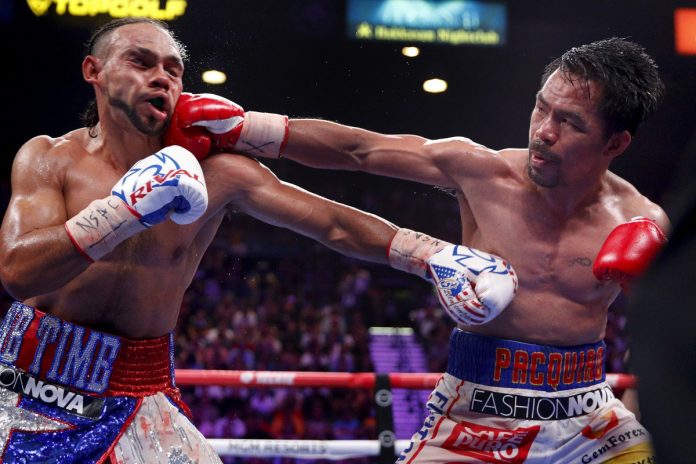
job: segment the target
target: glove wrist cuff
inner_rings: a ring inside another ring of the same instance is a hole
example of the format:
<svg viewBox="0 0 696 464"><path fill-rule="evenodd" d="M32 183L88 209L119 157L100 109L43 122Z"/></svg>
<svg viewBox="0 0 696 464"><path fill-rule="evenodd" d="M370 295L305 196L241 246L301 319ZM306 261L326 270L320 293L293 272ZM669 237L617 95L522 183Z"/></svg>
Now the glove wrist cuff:
<svg viewBox="0 0 696 464"><path fill-rule="evenodd" d="M245 113L245 120L243 124L239 139L235 147L242 150L251 155L272 158L276 159L280 158L281 154L287 143L289 133L288 120L287 116L278 114L249 111Z"/></svg>
<svg viewBox="0 0 696 464"><path fill-rule="evenodd" d="M425 234L400 227L397 231L390 244L388 251L388 256L390 267L415 274L425 279L428 279L429 273L426 260L439 251L451 244L447 242L433 238Z"/></svg>
<svg viewBox="0 0 696 464"><path fill-rule="evenodd" d="M96 261L111 251L121 242L146 228L140 221L138 215L124 203L121 199L114 195L92 201L86 208L67 221L64 225L70 239L79 252L91 261Z"/></svg>

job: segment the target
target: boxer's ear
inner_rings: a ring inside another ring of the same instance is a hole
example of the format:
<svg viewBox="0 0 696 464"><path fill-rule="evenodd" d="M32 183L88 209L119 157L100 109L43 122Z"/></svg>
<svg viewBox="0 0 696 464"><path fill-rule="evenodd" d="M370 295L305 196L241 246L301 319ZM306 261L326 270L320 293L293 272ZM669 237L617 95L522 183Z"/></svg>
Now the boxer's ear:
<svg viewBox="0 0 696 464"><path fill-rule="evenodd" d="M101 60L95 56L91 55L87 55L84 59L82 63L82 71L83 77L85 81L91 84L95 84L97 81L100 70L101 72L102 65Z"/></svg>
<svg viewBox="0 0 696 464"><path fill-rule="evenodd" d="M630 144L632 140L632 135L626 130L614 133L610 136L605 148L604 153L612 159L620 155L627 149Z"/></svg>

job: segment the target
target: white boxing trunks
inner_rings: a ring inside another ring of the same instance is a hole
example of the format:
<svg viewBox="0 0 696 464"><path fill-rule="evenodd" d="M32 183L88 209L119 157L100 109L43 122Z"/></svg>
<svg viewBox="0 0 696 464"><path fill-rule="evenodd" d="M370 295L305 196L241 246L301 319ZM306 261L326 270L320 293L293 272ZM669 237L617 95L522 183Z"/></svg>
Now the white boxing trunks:
<svg viewBox="0 0 696 464"><path fill-rule="evenodd" d="M159 338L146 340L130 340L86 328L60 319L19 303L13 303L0 327L0 462L9 463L48 462L59 464L74 463L220 463L219 459L203 436L196 430L187 417L188 409L181 401L174 380L171 334Z"/></svg>
<svg viewBox="0 0 696 464"><path fill-rule="evenodd" d="M398 459L399 464L464 462L471 463L577 463L581 464L620 463L655 463L648 433L615 396L605 380L604 363L605 343L600 343L569 347L558 347L532 344L478 335L455 329L451 336L447 371L439 380L427 403L429 416Z"/></svg>

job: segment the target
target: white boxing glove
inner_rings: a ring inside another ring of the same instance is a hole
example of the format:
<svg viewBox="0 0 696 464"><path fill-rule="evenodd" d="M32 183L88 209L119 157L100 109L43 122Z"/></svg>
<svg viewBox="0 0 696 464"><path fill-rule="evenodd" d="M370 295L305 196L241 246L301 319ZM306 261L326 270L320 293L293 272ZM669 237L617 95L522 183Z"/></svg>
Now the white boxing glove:
<svg viewBox="0 0 696 464"><path fill-rule="evenodd" d="M497 256L461 245L448 245L426 260L441 303L452 318L457 322L464 325L478 325L486 323L498 316L512 300L518 288L518 281L516 273L509 263Z"/></svg>
<svg viewBox="0 0 696 464"><path fill-rule="evenodd" d="M399 228L390 244L388 255L390 265L395 268L413 273L434 283L440 302L449 315L458 323L471 326L485 323L496 317L512 300L516 292L518 284L517 276L510 264L498 257L466 246L452 244L409 229Z"/></svg>
<svg viewBox="0 0 696 464"><path fill-rule="evenodd" d="M205 182L201 167L194 155L184 148L177 146L170 146L137 162L114 186L110 196L92 201L88 206L65 223L65 229L76 248L91 261L95 261L110 252L120 243L131 236L165 220L169 217L178 224L189 224L200 218L207 208L208 198Z"/></svg>
<svg viewBox="0 0 696 464"><path fill-rule="evenodd" d="M139 215L140 222L147 227L162 222L171 214L171 220L178 224L189 224L198 219L207 209L208 197L201 166L193 154L184 148L175 145L164 148L158 152L139 161L116 183L112 190L112 194L118 197Z"/></svg>

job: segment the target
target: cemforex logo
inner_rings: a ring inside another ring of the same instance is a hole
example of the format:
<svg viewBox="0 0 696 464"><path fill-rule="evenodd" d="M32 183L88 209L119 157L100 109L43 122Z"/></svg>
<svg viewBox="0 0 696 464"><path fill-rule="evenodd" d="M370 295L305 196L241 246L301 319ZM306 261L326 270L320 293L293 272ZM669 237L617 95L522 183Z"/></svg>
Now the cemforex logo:
<svg viewBox="0 0 696 464"><path fill-rule="evenodd" d="M113 18L134 17L147 17L160 20L171 20L183 15L186 9L187 4L186 0L167 0L163 2L159 0L27 0L28 5L35 16L42 16L49 12L51 6L55 5L54 13L60 16L66 15L73 16L95 16L101 14L107 14Z"/></svg>

